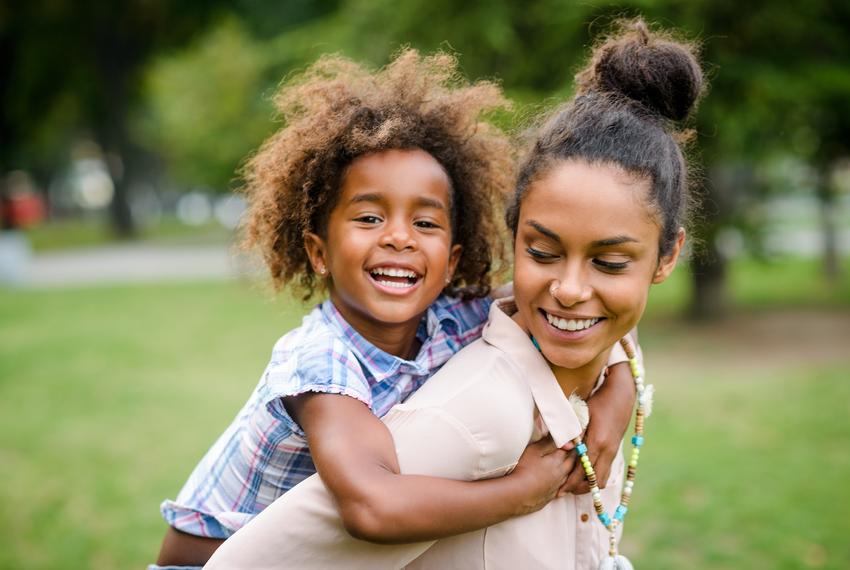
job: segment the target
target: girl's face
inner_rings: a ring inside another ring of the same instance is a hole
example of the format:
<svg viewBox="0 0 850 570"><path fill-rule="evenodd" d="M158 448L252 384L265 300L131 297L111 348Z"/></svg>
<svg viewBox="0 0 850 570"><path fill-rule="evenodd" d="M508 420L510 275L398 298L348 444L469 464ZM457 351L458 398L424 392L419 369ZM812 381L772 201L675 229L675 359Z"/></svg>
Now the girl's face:
<svg viewBox="0 0 850 570"><path fill-rule="evenodd" d="M416 326L429 305L438 297L452 275L459 259L461 246L452 244L450 221L450 180L441 165L427 151L416 150L389 150L363 156L353 160L344 177L338 201L329 217L325 239L313 233L307 237L306 245L314 270L327 278L331 300L350 324L367 338L371 331L392 325Z"/></svg>
<svg viewBox="0 0 850 570"><path fill-rule="evenodd" d="M660 260L658 256L660 229L656 216L647 205L648 182L629 175L617 167L570 160L558 163L530 185L521 205L515 245L514 289L519 321L537 340L545 357L554 366L569 369L585 369L595 377L607 361L608 349L637 324L645 308L650 284L662 282L674 268L684 237L682 229L673 252Z"/></svg>

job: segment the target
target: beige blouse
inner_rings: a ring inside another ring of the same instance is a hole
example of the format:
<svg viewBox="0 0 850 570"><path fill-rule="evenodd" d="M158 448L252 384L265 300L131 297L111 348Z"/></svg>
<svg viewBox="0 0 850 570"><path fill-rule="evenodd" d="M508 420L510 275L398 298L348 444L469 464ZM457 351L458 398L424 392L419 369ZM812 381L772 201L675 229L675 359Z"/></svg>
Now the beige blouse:
<svg viewBox="0 0 850 570"><path fill-rule="evenodd" d="M579 421L541 354L535 348L524 331L506 314L514 311L510 298L493 304L482 338L462 350L406 402L395 407L384 419L394 439L402 473L474 480L504 475L512 470L528 443L550 434L559 447L581 434ZM344 529L332 499L319 477L314 475L290 490L229 539L217 550L205 569L429 569L486 570L527 568L568 570L596 568L608 549L608 533L597 518L590 494L557 498L539 511L476 531L437 541L398 545L378 545L354 539ZM602 500L609 513L616 509L623 480L623 456L618 452ZM609 365L627 359L618 344L609 359Z"/></svg>

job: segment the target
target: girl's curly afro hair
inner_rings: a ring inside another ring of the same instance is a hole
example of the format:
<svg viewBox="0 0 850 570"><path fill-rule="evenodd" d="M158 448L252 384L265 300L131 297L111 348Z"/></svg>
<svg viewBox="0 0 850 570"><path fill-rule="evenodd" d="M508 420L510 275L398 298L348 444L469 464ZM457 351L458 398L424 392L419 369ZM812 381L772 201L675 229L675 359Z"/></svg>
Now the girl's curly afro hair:
<svg viewBox="0 0 850 570"><path fill-rule="evenodd" d="M483 120L486 113L510 108L499 87L491 82L468 83L459 76L455 57L442 53L426 57L406 48L386 67L374 73L341 56L326 56L282 85L274 101L285 123L244 166L244 191L249 203L246 243L260 249L277 290L294 281L308 300L322 284L311 268L304 245L304 237L309 231L324 236L329 215L336 203L347 167L356 157L389 149L421 149L431 154L445 169L452 183L452 241L462 246L462 256L447 292L467 298L489 293L491 266L503 260L502 238L497 220L514 180L514 154L508 137L498 128Z"/></svg>

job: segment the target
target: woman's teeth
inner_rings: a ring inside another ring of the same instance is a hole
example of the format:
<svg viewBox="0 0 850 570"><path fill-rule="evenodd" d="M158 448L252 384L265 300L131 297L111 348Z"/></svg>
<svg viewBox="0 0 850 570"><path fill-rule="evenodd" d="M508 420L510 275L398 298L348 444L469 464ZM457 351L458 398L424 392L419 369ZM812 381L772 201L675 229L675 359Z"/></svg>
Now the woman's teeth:
<svg viewBox="0 0 850 570"><path fill-rule="evenodd" d="M546 314L547 321L553 326L561 330L576 331L587 329L599 322L600 318L582 319L566 319L557 317L547 313Z"/></svg>

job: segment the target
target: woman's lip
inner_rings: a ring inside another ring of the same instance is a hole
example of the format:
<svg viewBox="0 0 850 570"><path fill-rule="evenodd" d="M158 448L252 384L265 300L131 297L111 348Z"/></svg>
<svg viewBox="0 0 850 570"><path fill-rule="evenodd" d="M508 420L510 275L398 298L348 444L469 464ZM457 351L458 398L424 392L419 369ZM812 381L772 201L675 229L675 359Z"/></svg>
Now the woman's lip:
<svg viewBox="0 0 850 570"><path fill-rule="evenodd" d="M597 323L587 328L581 330L571 331L560 329L551 324L546 317L546 313L543 309L539 309L538 312L539 317L548 333L557 339L573 341L582 339L590 334L605 319L600 319Z"/></svg>
<svg viewBox="0 0 850 570"><path fill-rule="evenodd" d="M586 315L565 314L554 311L550 311L543 308L537 309L544 314L548 314L558 318L569 320L584 320L600 319L604 318L597 315L590 316Z"/></svg>

